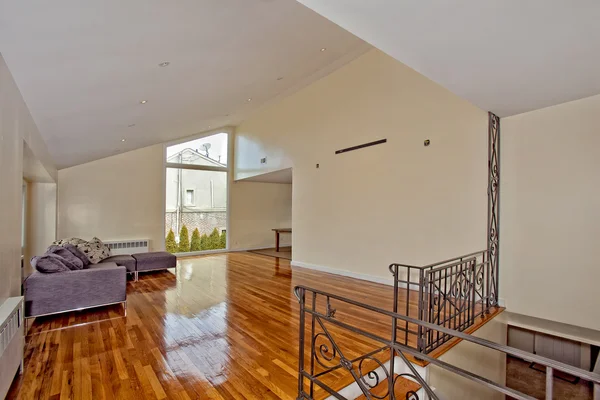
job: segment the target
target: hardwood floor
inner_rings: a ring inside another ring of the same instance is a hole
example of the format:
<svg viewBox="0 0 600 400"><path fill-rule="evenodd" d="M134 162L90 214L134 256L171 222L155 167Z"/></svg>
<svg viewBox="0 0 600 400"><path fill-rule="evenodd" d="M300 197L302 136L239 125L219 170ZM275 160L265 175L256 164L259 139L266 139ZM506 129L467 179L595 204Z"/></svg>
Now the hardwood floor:
<svg viewBox="0 0 600 400"><path fill-rule="evenodd" d="M249 251L251 253L265 255L275 257L284 258L282 259L292 260L292 248L290 247L280 247L280 251L279 252L274 248L261 249L257 250Z"/></svg>
<svg viewBox="0 0 600 400"><path fill-rule="evenodd" d="M506 383L507 387L515 389L534 398L543 399L545 396L546 373L530 368L530 363L513 357L507 356L507 370ZM593 400L593 390L590 383L580 380L576 380L572 377L568 377L568 381L560 378L555 375L553 381L554 398L559 399L582 400Z"/></svg>
<svg viewBox="0 0 600 400"><path fill-rule="evenodd" d="M393 291L392 287L290 266L288 260L247 253L227 253L179 260L176 273L164 272L141 274L139 282L128 282L127 316L123 318L123 309L119 306L109 307L36 319L31 328L27 340L24 374L16 379L7 398L28 399L122 399L126 398L177 399L296 399L297 385L299 304L292 292L294 285L304 285L334 293L391 310ZM384 336L389 335L391 321L337 304L339 318ZM350 359L381 346L369 339L333 329L339 344ZM353 381L348 373L338 369L327 378L330 386L340 389ZM323 391L316 391L316 398L327 397ZM410 309L417 306L411 297Z"/></svg>

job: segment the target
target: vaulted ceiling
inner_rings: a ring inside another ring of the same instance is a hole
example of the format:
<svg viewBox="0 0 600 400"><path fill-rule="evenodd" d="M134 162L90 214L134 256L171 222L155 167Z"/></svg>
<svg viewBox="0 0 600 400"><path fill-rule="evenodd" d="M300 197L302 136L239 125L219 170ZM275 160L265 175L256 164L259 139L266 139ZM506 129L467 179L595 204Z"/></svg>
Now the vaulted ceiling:
<svg viewBox="0 0 600 400"><path fill-rule="evenodd" d="M27 0L0 0L0 50L59 169L126 151L195 134L211 128L237 123L246 115L266 103L308 84L361 54L369 48L367 44L333 23L293 0ZM168 61L166 68L158 65Z"/></svg>
<svg viewBox="0 0 600 400"><path fill-rule="evenodd" d="M600 0L426 0L297 0L376 47L481 108L504 117L593 95L600 94Z"/></svg>

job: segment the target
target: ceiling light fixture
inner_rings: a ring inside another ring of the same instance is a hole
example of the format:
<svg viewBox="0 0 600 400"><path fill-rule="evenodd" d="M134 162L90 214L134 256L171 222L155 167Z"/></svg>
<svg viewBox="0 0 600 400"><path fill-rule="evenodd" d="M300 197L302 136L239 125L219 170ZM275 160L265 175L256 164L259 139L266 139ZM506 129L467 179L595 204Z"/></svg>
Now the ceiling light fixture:
<svg viewBox="0 0 600 400"><path fill-rule="evenodd" d="M321 48L320 51L322 52L326 51L326 48Z"/></svg>
<svg viewBox="0 0 600 400"><path fill-rule="evenodd" d="M120 140L123 142L125 142L127 140L123 138L123 139Z"/></svg>
<svg viewBox="0 0 600 400"><path fill-rule="evenodd" d="M142 104L146 104L147 102L147 100L141 100L140 103Z"/></svg>
<svg viewBox="0 0 600 400"><path fill-rule="evenodd" d="M250 102L252 101L252 98L248 98L247 101Z"/></svg>
<svg viewBox="0 0 600 400"><path fill-rule="evenodd" d="M171 64L169 63L171 62L166 61L164 62L162 62L157 65L160 67L166 67Z"/></svg>

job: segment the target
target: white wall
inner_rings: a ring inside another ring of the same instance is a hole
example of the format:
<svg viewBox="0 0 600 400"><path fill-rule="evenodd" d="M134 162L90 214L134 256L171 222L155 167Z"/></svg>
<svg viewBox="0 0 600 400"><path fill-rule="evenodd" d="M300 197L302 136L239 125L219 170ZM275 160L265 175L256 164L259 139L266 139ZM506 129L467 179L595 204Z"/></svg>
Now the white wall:
<svg viewBox="0 0 600 400"><path fill-rule="evenodd" d="M156 145L69 168L60 170L58 192L59 201L58 234L59 238L72 237L80 237L88 240L95 236L105 240L136 239L150 239L153 250L164 249L164 223L163 160L164 154L162 145Z"/></svg>
<svg viewBox="0 0 600 400"><path fill-rule="evenodd" d="M291 227L292 219L292 184L285 184L250 182L234 182L231 187L230 242L230 249L274 248L275 242L273 228L286 228ZM281 246L291 245L291 235L281 234Z"/></svg>
<svg viewBox="0 0 600 400"><path fill-rule="evenodd" d="M27 205L25 263L24 263L27 274L31 272L31 267L28 261L35 255L39 255L45 252L47 248L56 238L57 197L57 185L52 183L29 182L27 185Z"/></svg>
<svg viewBox="0 0 600 400"><path fill-rule="evenodd" d="M53 165L45 144L38 131L36 126L4 60L0 54L0 227L0 277L0 304L9 296L20 295L21 276L20 263L21 252L22 208L23 158L23 140L27 143L33 154L42 164L52 179L56 182L57 172Z"/></svg>
<svg viewBox="0 0 600 400"><path fill-rule="evenodd" d="M251 117L236 129L235 178L239 179L284 168L294 167L293 218L294 261L381 277L390 278L387 265L393 262L420 264L486 248L487 178L487 114L378 50L372 50L321 80ZM389 143L340 155L334 155L335 150L375 140L386 137ZM425 139L431 139L430 147L422 146ZM267 157L267 164L260 164L261 157Z"/></svg>
<svg viewBox="0 0 600 400"><path fill-rule="evenodd" d="M600 330L600 309L596 302L600 279L600 169L598 116L600 112L600 95L507 118L501 119L501 133L500 272L500 293L509 311Z"/></svg>

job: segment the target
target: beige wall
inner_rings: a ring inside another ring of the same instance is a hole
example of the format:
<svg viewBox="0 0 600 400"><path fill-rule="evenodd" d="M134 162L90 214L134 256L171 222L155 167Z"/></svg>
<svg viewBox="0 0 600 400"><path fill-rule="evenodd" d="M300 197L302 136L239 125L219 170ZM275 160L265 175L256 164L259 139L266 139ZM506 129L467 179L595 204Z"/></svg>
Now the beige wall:
<svg viewBox="0 0 600 400"><path fill-rule="evenodd" d="M506 354L466 341L462 341L440 357L439 360L481 376L502 385L506 384ZM436 366L430 365L428 369L428 383L439 391L441 399L491 399L503 400L505 396L501 393ZM507 324L498 317L490 321L473 333L473 336L501 344L506 345L507 329Z"/></svg>
<svg viewBox="0 0 600 400"><path fill-rule="evenodd" d="M292 218L292 184L285 184L250 182L235 182L231 187L230 236L230 249L245 249L274 247L274 234L271 229L290 227ZM281 246L291 245L291 235L281 234Z"/></svg>
<svg viewBox="0 0 600 400"><path fill-rule="evenodd" d="M486 248L487 172L487 114L378 50L372 50L328 76L246 120L236 129L235 174L237 179L284 168L294 167L293 218L294 261L303 265L314 265L389 279L388 264L395 262L420 264ZM335 156L334 150L375 140L387 137L387 144ZM425 139L431 139L430 147L422 146ZM267 157L267 164L260 164L261 157Z"/></svg>
<svg viewBox="0 0 600 400"><path fill-rule="evenodd" d="M600 330L600 310L596 302L600 279L600 201L600 158L598 154L600 139L597 120L600 113L600 95L585 99L502 119L501 124L501 205L500 260L501 272L500 293L509 311Z"/></svg>
<svg viewBox="0 0 600 400"><path fill-rule="evenodd" d="M28 261L34 256L44 253L49 245L56 239L57 194L57 185L53 183L27 182L27 202L26 235L25 260ZM32 271L29 262L25 262L26 273L28 274Z"/></svg>
<svg viewBox="0 0 600 400"><path fill-rule="evenodd" d="M56 182L57 172L52 163L45 144L38 131L36 126L4 60L0 54L0 227L0 277L0 304L9 296L20 295L21 273L20 268L21 246L21 232L23 165L23 140L27 143L33 154L42 164L52 179Z"/></svg>
<svg viewBox="0 0 600 400"><path fill-rule="evenodd" d="M58 234L59 238L72 237L79 237L90 240L94 235L104 240L135 239L150 239L152 248L156 250L164 249L164 240L163 227L164 223L163 158L163 145L156 145L65 169L59 171L59 184L58 191L59 201Z"/></svg>
<svg viewBox="0 0 600 400"><path fill-rule="evenodd" d="M164 233L163 144L121 154L59 171L58 196L59 200L58 237L62 238L75 236L87 239L97 236L104 240L148 238L152 241L152 249L157 250L164 248ZM230 182L230 248L234 250L275 246L272 228L291 226L291 185L250 182ZM282 245L291 245L290 238L282 235Z"/></svg>

